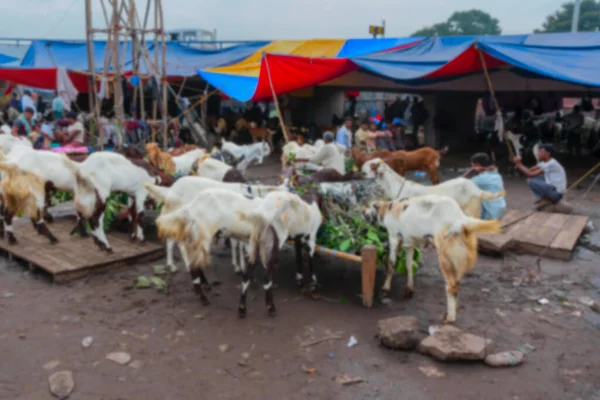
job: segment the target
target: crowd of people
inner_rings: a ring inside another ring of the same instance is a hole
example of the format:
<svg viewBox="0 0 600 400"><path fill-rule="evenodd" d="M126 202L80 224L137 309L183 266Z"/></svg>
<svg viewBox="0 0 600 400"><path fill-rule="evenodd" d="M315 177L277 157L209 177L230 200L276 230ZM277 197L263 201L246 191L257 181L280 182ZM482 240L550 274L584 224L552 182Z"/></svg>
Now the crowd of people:
<svg viewBox="0 0 600 400"><path fill-rule="evenodd" d="M48 149L53 144L66 147L79 147L85 145L85 129L82 123L78 121L78 113L67 111L71 107L66 107L62 98L56 92L49 110L46 104L36 91L25 90L20 98L16 92L12 93L6 108L3 113L4 118L3 133L21 137L28 137L37 149Z"/></svg>

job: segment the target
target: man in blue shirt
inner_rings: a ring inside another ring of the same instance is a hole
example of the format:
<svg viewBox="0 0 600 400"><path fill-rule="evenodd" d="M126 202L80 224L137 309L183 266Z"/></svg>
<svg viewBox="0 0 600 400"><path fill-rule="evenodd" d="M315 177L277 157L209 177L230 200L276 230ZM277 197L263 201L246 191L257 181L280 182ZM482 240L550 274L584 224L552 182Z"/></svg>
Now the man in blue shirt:
<svg viewBox="0 0 600 400"><path fill-rule="evenodd" d="M337 132L336 138L336 142L341 145L348 151L352 146L352 130L351 132L352 124L352 119L348 117L345 120L344 125L339 128Z"/></svg>
<svg viewBox="0 0 600 400"><path fill-rule="evenodd" d="M481 190L492 193L498 193L504 191L504 187L503 180L497 169L493 164L489 156L485 153L476 153L471 158L471 169L465 173L464 177L468 178L471 174L478 174L471 179ZM506 203L504 197L492 200L487 200L482 202L482 214L481 219L487 220L498 219L502 219L506 209Z"/></svg>

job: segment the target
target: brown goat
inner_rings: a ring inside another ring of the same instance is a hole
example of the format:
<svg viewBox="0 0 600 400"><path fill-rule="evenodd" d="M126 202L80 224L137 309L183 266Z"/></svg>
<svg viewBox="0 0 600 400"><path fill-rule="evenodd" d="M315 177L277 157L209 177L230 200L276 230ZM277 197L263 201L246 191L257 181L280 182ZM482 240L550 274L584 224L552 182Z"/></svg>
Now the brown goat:
<svg viewBox="0 0 600 400"><path fill-rule="evenodd" d="M447 153L448 149L447 147L439 151L436 150L430 147L424 147L414 151L397 151L393 152L393 158L399 159L403 161L403 167L405 171L418 170L427 170L433 184L439 184L439 178L437 174L437 170L440 165L440 158Z"/></svg>

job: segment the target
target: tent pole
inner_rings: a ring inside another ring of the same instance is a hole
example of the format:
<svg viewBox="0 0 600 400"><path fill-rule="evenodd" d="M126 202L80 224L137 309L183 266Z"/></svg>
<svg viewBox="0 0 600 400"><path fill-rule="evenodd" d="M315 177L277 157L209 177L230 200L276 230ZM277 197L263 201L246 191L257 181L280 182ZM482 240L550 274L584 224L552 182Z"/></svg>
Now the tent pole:
<svg viewBox="0 0 600 400"><path fill-rule="evenodd" d="M124 7L119 7L119 0L112 0L113 8L112 29L112 60L113 68L114 100L114 109L118 127L123 136L123 140L126 134L124 122L123 97L119 51L119 43L120 45L119 35L120 25L119 27L120 14L123 8ZM122 148L123 144L122 140L117 147Z"/></svg>
<svg viewBox="0 0 600 400"><path fill-rule="evenodd" d="M501 112L492 81L488 71L487 65L482 50L478 44L476 44L480 60L484 73L490 95L492 96L497 113ZM514 159L515 155L512 148L509 143L504 133L506 133L502 131L503 138L508 150L511 160Z"/></svg>
<svg viewBox="0 0 600 400"><path fill-rule="evenodd" d="M267 71L271 91L272 95L279 121L286 144L289 142L287 131L283 118L279 105L278 99L276 94L272 80L270 68L267 55L263 53L263 57Z"/></svg>
<svg viewBox="0 0 600 400"><path fill-rule="evenodd" d="M88 79L89 101L89 108L90 112L93 112L93 129L90 136L97 134L97 140L99 143L101 151L104 149L104 144L103 140L102 129L99 129L99 122L100 116L99 103L96 94L97 87L95 66L94 59L94 45L93 40L94 38L91 5L91 0L86 0L85 8L86 16L86 40L88 60L88 68L90 72Z"/></svg>
<svg viewBox="0 0 600 400"><path fill-rule="evenodd" d="M166 42L166 35L164 27L164 17L162 5L162 0L157 0L159 10L160 26L162 58L161 80L162 84L162 111L161 115L163 122L163 147L166 151L168 147L168 98L167 87L166 56L167 51ZM176 140L178 138L179 132L173 132Z"/></svg>
<svg viewBox="0 0 600 400"><path fill-rule="evenodd" d="M158 50L158 34L159 36L158 27L158 11L159 13L158 4L158 0L154 0L154 27L155 31L154 40L154 56L155 60L154 64L157 70L153 73L155 80L156 80L158 72L159 59ZM158 105L157 99L155 96L153 99L153 120L156 121L158 116L157 117ZM154 126L153 131L153 142L156 142L156 129ZM157 90L160 82L156 81L156 82ZM147 1L153 1L149 0Z"/></svg>

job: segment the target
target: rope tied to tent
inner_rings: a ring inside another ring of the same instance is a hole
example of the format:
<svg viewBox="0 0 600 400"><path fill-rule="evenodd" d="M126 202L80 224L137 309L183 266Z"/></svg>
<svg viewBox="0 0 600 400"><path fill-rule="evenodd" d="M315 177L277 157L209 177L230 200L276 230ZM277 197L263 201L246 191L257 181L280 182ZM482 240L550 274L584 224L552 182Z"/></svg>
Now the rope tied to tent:
<svg viewBox="0 0 600 400"><path fill-rule="evenodd" d="M268 58L266 53L262 53L262 58L264 59L272 95L278 117L279 122L281 127L284 139L287 145L289 140L286 127L281 113L277 96L274 87L271 74Z"/></svg>
<svg viewBox="0 0 600 400"><path fill-rule="evenodd" d="M480 60L490 95L492 96L496 110L496 113L501 113L499 103L496 96L494 88L487 66L484 55L477 41L475 44ZM508 140L504 134L506 132L502 132L503 138L508 150L511 160L515 158L515 155L511 146Z"/></svg>

